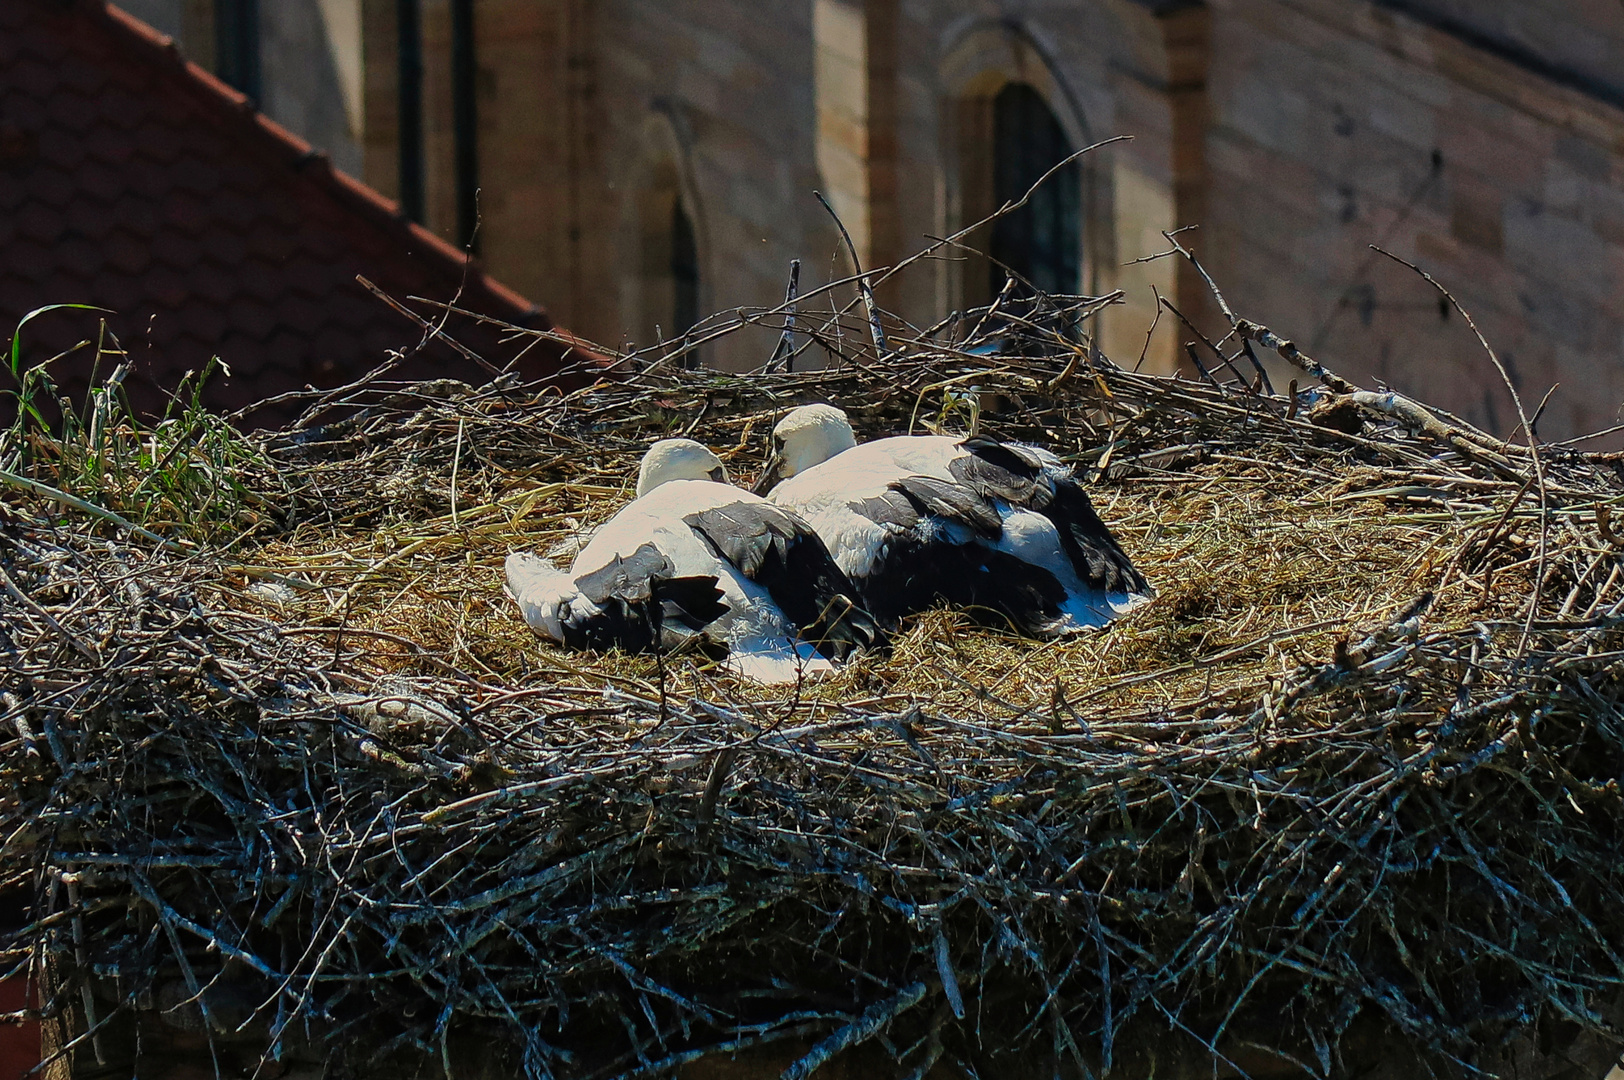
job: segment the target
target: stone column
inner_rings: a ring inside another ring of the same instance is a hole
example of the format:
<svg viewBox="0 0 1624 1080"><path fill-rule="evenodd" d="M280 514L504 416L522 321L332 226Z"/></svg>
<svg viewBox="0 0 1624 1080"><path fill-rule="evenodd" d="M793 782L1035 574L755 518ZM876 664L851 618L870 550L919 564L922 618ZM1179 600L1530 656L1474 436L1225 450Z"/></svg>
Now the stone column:
<svg viewBox="0 0 1624 1080"><path fill-rule="evenodd" d="M901 251L898 172L898 0L815 0L814 21L817 118L817 160L826 196L848 230L864 269L894 264Z"/></svg>
<svg viewBox="0 0 1624 1080"><path fill-rule="evenodd" d="M1132 262L1170 248L1162 233L1190 225L1203 225L1207 188L1205 143L1208 124L1207 74L1209 51L1209 11L1201 0L1137 0L1126 7L1129 19L1139 24L1139 39L1151 44L1132 69L1120 71L1112 88L1119 107L1119 127L1136 138L1112 156L1108 219L1113 222L1114 245L1097 287L1119 287L1125 290L1125 303L1106 312L1102 322L1102 348L1117 362L1132 366L1144 352L1144 370L1166 374L1187 364L1182 344L1194 336L1166 311L1147 348L1146 335L1157 315L1157 294L1167 298L1207 333L1222 336L1211 295L1197 272L1186 262L1169 258L1147 263ZM1180 240L1200 254L1205 235L1199 230L1181 235Z"/></svg>

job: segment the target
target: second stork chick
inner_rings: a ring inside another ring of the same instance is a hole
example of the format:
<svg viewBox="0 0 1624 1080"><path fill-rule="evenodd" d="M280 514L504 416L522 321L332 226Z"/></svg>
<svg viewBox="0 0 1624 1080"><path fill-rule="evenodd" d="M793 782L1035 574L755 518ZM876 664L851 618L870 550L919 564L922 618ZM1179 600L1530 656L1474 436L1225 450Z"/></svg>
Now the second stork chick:
<svg viewBox="0 0 1624 1080"><path fill-rule="evenodd" d="M1044 448L981 437L897 436L858 445L847 415L835 406L817 403L792 410L774 427L774 453L757 491L771 487L771 500L805 518L818 531L839 565L857 587L867 608L885 625L941 602L972 608L1035 638L1049 638L1102 626L1155 594L1100 518L1071 469Z"/></svg>

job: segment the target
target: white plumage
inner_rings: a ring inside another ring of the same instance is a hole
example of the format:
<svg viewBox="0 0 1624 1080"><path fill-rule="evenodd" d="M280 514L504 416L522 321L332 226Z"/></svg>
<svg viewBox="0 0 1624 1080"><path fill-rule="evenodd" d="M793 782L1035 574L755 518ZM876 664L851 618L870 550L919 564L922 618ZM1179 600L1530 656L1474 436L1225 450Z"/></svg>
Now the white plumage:
<svg viewBox="0 0 1624 1080"><path fill-rule="evenodd" d="M871 619L856 606L853 591L811 529L791 512L710 477L726 475L714 454L691 440L664 440L646 454L639 475L639 497L600 528L565 573L533 554L515 553L506 560L507 588L528 624L540 634L571 647L666 651L696 641L726 650L726 666L750 678L775 683L830 671L855 649L873 644L879 635Z"/></svg>
<svg viewBox="0 0 1624 1080"><path fill-rule="evenodd" d="M1096 514L1070 469L1044 449L981 438L902 436L857 445L845 413L829 405L812 405L792 411L774 428L775 467L786 479L770 492L772 501L795 510L815 528L872 613L885 624L944 600L996 613L1023 631L1044 638L1101 626L1154 594Z"/></svg>

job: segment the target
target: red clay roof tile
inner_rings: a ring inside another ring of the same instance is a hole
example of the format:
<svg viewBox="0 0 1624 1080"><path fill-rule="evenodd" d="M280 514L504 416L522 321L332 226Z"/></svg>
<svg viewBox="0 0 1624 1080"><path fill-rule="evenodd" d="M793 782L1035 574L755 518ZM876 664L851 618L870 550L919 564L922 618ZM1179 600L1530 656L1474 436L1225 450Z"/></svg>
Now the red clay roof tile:
<svg viewBox="0 0 1624 1080"><path fill-rule="evenodd" d="M68 226L59 237L57 243L49 248L50 260L46 265L53 263L60 269L68 272L81 281L93 281L105 265L104 250L99 240L93 240Z"/></svg>
<svg viewBox="0 0 1624 1080"><path fill-rule="evenodd" d="M62 167L70 170L79 166L91 154L103 162L117 160L116 156L105 151L98 153L105 144L105 133L109 130L104 126L98 126L85 133L75 133L59 128L47 128L38 134L38 153Z"/></svg>
<svg viewBox="0 0 1624 1080"><path fill-rule="evenodd" d="M226 313L231 324L256 340L264 340L268 337L277 324L277 317L269 307L251 297L240 295L230 303Z"/></svg>
<svg viewBox="0 0 1624 1080"><path fill-rule="evenodd" d="M187 272L191 267L190 261L174 265L156 264L142 277L141 285L152 309L174 310L185 304L190 293ZM177 240L188 242L185 238L177 236Z"/></svg>
<svg viewBox="0 0 1624 1080"><path fill-rule="evenodd" d="M263 257L244 259L235 269L243 288L254 298L264 303L274 303L282 293L282 277L277 267Z"/></svg>
<svg viewBox="0 0 1624 1080"><path fill-rule="evenodd" d="M136 144L138 155L169 165L182 158L187 152L186 140L182 131L173 125L163 122L155 122L142 127Z"/></svg>
<svg viewBox="0 0 1624 1080"><path fill-rule="evenodd" d="M33 51L15 55L8 65L8 83L17 91L30 97L41 99L55 92L57 84L57 74L46 60ZM83 98L68 88L63 88L62 99L62 109L84 108Z"/></svg>
<svg viewBox="0 0 1624 1080"><path fill-rule="evenodd" d="M226 312L216 305L191 304L173 314L168 322L178 325L184 332L203 342L218 342L230 326Z"/></svg>
<svg viewBox="0 0 1624 1080"><path fill-rule="evenodd" d="M62 212L41 202L33 202L23 207L9 219L18 236L31 238L44 243L54 243L63 231L65 224L65 218Z"/></svg>
<svg viewBox="0 0 1624 1080"><path fill-rule="evenodd" d="M307 143L251 109L243 96L179 56L168 40L102 0L60 0L50 3L0 1L0 333L43 302L86 302L118 309L109 321L137 364L131 394L148 408L162 408L158 385L170 385L218 352L234 372L214 389L215 403L230 408L313 381L327 386L355 378L383 359L386 348L416 345L421 332L355 282L362 274L394 297L429 295L523 325L551 328L543 313L466 262L462 253L400 217L396 206L358 181L337 171ZM95 315L55 312L30 326L23 343L36 360L95 333ZM441 345L432 345L401 366L400 378L454 376L480 381L484 371ZM521 348L491 327L455 319L449 329L471 348L501 364ZM584 358L550 343L527 351L520 372L542 378ZM71 362L55 374L72 391L75 374Z"/></svg>
<svg viewBox="0 0 1624 1080"><path fill-rule="evenodd" d="M30 295L34 298L28 306L29 310L57 302L48 298L54 296L79 294L85 288L85 275L74 271L71 267L59 267L53 269L42 279L36 279L37 283L34 290ZM83 338L88 331L82 327L79 332L79 338ZM72 344L64 341L63 345Z"/></svg>
<svg viewBox="0 0 1624 1080"><path fill-rule="evenodd" d="M147 269L151 261L150 245L128 228L117 228L107 234L103 242L102 252L108 266L129 277L137 277ZM76 217L76 222L82 224L82 219Z"/></svg>
<svg viewBox="0 0 1624 1080"><path fill-rule="evenodd" d="M27 187L34 200L44 202L54 207L67 207L75 198L71 172L43 166L36 166L29 176Z"/></svg>

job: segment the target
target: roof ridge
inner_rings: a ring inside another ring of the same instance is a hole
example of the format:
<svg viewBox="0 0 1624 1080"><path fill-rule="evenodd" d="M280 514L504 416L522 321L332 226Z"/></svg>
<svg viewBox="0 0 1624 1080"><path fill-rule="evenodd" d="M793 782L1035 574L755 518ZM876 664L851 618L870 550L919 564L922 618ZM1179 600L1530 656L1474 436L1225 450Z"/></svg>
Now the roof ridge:
<svg viewBox="0 0 1624 1080"><path fill-rule="evenodd" d="M422 248L423 255L440 262L451 274L474 276L494 297L514 308L509 317L543 329L554 328L546 310L481 270L479 258L460 249L402 214L399 204L356 177L333 166L329 155L260 111L253 100L184 55L177 41L108 0L80 0L78 7L101 19L137 47L147 49L157 68L166 63L181 74L205 107L249 117L267 148L284 157L290 169L336 196L346 205L403 234Z"/></svg>

